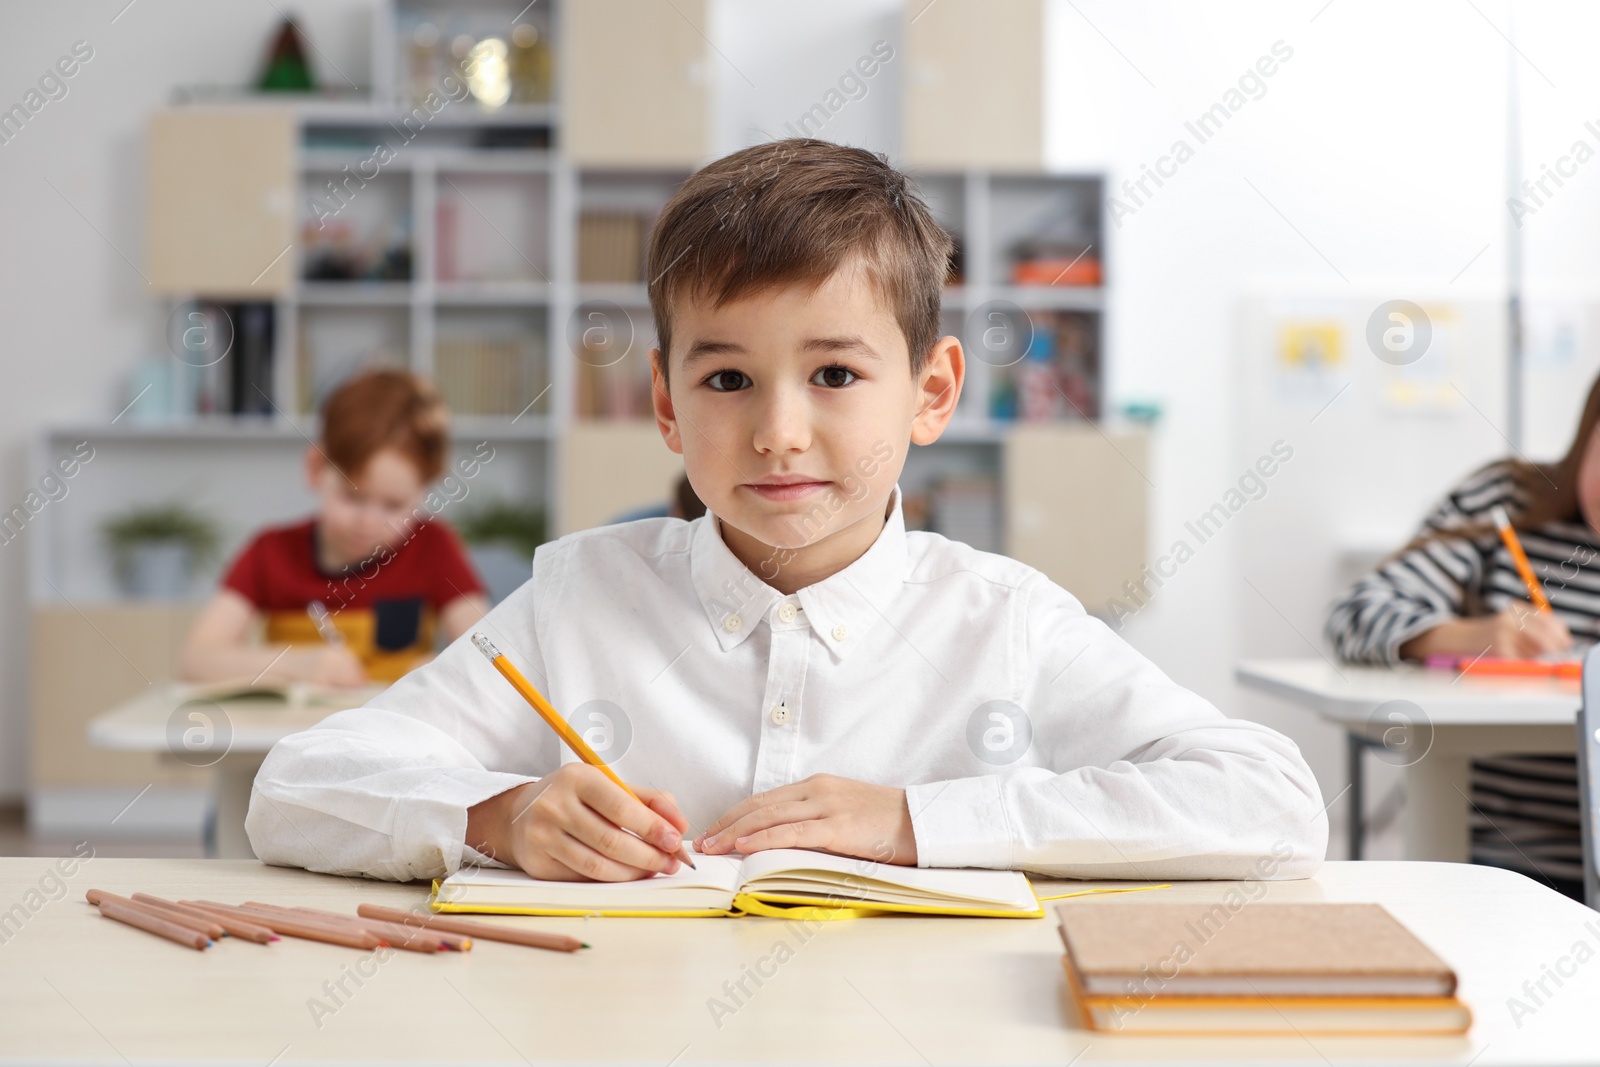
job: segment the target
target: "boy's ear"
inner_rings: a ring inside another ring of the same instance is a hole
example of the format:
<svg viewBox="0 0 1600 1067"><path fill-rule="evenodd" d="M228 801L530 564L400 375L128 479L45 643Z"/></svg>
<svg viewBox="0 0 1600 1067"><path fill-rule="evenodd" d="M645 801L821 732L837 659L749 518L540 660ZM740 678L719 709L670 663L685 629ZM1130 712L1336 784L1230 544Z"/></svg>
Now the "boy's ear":
<svg viewBox="0 0 1600 1067"><path fill-rule="evenodd" d="M651 395L653 411L659 430L670 450L678 454L683 454L683 444L666 380L661 370L665 357L659 348L651 348L649 352L651 375Z"/></svg>
<svg viewBox="0 0 1600 1067"><path fill-rule="evenodd" d="M307 448L304 455L305 474L308 486L314 493L319 489L321 477L328 463L320 450L315 444Z"/></svg>
<svg viewBox="0 0 1600 1067"><path fill-rule="evenodd" d="M915 396L916 408L911 427L911 442L921 445L930 444L940 437L955 412L964 380L964 353L959 339L947 334L935 342L918 382Z"/></svg>

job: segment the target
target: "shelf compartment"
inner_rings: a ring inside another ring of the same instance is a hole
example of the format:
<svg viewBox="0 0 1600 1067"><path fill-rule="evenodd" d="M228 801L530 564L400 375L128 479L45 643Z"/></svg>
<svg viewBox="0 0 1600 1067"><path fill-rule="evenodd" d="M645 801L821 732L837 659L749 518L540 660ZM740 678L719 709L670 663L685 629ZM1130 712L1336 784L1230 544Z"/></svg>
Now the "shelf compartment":
<svg viewBox="0 0 1600 1067"><path fill-rule="evenodd" d="M1045 283L1029 289L1070 288L1066 283L1096 287L1104 284L1103 270L1102 183L1098 178L1082 177L996 175L989 177L989 220L992 231L989 247L993 283L1010 287L1025 279L1018 272L1046 278Z"/></svg>
<svg viewBox="0 0 1600 1067"><path fill-rule="evenodd" d="M549 284L552 272L550 246L550 176L544 173L488 173L472 171L439 171L436 194L433 278L441 284Z"/></svg>
<svg viewBox="0 0 1600 1067"><path fill-rule="evenodd" d="M351 375L370 367L407 367L410 347L410 316L408 308L387 306L334 307L308 306L300 309L298 347L299 412L307 416L313 415L328 394Z"/></svg>
<svg viewBox="0 0 1600 1067"><path fill-rule="evenodd" d="M490 416L517 418L519 423L530 416L545 416L551 413L550 371L546 340L548 333L548 311L543 308L482 307L470 309L441 309L437 316L433 355L433 377L442 395L454 414L465 417Z"/></svg>

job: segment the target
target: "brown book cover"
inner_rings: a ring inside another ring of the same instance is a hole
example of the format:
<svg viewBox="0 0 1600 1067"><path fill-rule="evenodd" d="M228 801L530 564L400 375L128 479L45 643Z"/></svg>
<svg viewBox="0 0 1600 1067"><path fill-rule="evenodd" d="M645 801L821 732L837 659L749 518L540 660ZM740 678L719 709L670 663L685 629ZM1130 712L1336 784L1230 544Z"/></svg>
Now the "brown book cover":
<svg viewBox="0 0 1600 1067"><path fill-rule="evenodd" d="M1380 905L1364 903L1294 903L1188 904L1079 900L1056 906L1067 957L1089 996L1134 996L1146 999L1163 996L1450 997L1456 989L1456 975L1448 965Z"/></svg>

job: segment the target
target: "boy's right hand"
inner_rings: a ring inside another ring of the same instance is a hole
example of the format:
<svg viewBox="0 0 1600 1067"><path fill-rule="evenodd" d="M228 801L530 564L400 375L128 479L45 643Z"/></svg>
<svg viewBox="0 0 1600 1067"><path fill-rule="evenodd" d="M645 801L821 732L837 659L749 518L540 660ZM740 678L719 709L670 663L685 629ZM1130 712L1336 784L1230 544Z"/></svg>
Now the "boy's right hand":
<svg viewBox="0 0 1600 1067"><path fill-rule="evenodd" d="M641 800L632 797L597 768L581 763L567 763L538 781L515 787L468 809L467 843L485 854L520 868L535 879L625 881L676 871L681 864L676 855L688 823L669 793L631 785Z"/></svg>
<svg viewBox="0 0 1600 1067"><path fill-rule="evenodd" d="M356 687L366 684L367 678L361 661L347 646L327 646L300 650L304 653L303 680L318 684L341 687Z"/></svg>

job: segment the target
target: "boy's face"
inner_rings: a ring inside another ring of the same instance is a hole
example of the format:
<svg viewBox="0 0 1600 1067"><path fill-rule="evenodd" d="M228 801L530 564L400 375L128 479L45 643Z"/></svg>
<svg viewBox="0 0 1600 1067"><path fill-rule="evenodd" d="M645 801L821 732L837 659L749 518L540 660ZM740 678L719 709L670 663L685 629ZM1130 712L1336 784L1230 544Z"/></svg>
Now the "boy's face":
<svg viewBox="0 0 1600 1067"><path fill-rule="evenodd" d="M391 548L405 539L407 519L422 501L424 488L416 463L397 450L386 448L374 454L359 472L347 478L314 447L307 452L308 481L318 500L318 517L324 552L340 565L363 561L382 548Z"/></svg>
<svg viewBox="0 0 1600 1067"><path fill-rule="evenodd" d="M696 493L725 524L730 547L742 557L769 548L778 560L765 566L743 559L762 578L771 579L786 550L818 545L834 539L851 540L856 556L877 538L889 494L900 475L910 443L926 444L937 438L954 411L963 372L961 347L953 336L940 339L917 381L912 378L907 345L899 324L864 272L848 265L813 290L793 285L756 293L716 308L685 300L675 309L669 395L658 371L659 350L651 350L654 410L668 446L684 456L686 473ZM739 533L756 543L735 544Z"/></svg>

